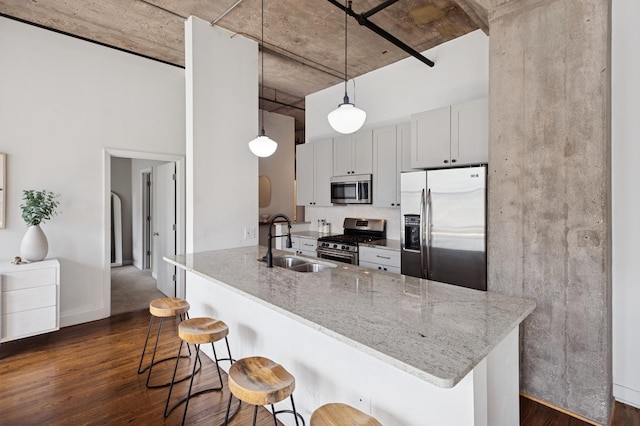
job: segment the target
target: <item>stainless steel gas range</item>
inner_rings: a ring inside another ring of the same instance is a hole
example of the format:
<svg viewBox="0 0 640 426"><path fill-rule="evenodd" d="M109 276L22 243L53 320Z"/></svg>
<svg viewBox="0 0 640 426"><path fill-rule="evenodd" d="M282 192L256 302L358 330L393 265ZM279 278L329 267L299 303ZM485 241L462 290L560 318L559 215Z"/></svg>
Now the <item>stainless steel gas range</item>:
<svg viewBox="0 0 640 426"><path fill-rule="evenodd" d="M322 237L318 238L317 253L317 257L325 259L357 265L359 261L358 252L358 244L387 238L386 237L386 220L380 219L345 218L343 224L344 234Z"/></svg>

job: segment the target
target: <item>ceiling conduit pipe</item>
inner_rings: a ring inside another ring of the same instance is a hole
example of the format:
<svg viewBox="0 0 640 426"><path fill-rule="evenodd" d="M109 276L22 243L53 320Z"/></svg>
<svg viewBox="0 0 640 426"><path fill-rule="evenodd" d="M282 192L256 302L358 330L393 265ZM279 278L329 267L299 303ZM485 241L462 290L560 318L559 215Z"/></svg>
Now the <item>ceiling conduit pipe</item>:
<svg viewBox="0 0 640 426"><path fill-rule="evenodd" d="M390 0L364 14L356 14L351 8L347 8L335 0L327 0L327 1L353 17L361 25L369 29L383 38L411 55L428 66L433 67L435 63L421 54L421 53L412 48L374 23L369 21L367 17L396 2L394 0Z"/></svg>

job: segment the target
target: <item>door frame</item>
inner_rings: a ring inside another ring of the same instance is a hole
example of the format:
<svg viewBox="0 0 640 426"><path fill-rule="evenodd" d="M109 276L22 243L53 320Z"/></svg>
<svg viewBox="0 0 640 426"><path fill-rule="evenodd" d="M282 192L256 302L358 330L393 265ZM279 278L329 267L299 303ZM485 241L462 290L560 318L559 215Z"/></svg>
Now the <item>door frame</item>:
<svg viewBox="0 0 640 426"><path fill-rule="evenodd" d="M152 204L153 200L152 195L152 187L153 183L152 176L152 168L144 168L140 173L142 186L141 191L142 219L141 217L143 234L142 241L142 260L141 264L142 270L152 270L153 264L151 257L152 247L152 231L151 222Z"/></svg>
<svg viewBox="0 0 640 426"><path fill-rule="evenodd" d="M104 167L103 210L103 285L103 317L109 317L111 313L111 280L110 253L111 249L110 234L111 212L110 205L111 183L111 157L152 160L176 163L176 247L177 253L185 253L186 247L186 174L185 170L186 160L184 155L132 151L113 149L103 149ZM185 286L186 276L184 270L177 268L176 296L184 298L186 293Z"/></svg>

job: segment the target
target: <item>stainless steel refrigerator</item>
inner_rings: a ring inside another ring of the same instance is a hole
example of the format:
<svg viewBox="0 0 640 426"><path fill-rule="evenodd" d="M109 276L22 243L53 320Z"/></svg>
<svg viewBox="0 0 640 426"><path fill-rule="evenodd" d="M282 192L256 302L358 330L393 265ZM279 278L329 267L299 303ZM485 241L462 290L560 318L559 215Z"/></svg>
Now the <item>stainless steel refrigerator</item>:
<svg viewBox="0 0 640 426"><path fill-rule="evenodd" d="M480 166L401 173L401 270L403 274L480 290L486 290L486 187L487 173L486 166Z"/></svg>

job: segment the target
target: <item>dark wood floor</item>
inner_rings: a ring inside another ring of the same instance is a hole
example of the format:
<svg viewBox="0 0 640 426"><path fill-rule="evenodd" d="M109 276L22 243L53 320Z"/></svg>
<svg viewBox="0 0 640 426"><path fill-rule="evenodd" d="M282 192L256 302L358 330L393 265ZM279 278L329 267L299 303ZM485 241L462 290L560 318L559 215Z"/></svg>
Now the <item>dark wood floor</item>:
<svg viewBox="0 0 640 426"><path fill-rule="evenodd" d="M182 405L167 418L162 417L168 388L150 389L145 388L146 375L136 375L141 348L146 332L149 315L147 310L117 315L108 319L66 328L58 332L7 343L0 344L0 425L116 425L125 424L148 425L179 425L182 418ZM221 424L228 396L226 385L223 391L204 394L190 401L186 424ZM589 424L521 397L521 424L528 426L586 426ZM613 425L640 426L640 410L616 402ZM203 357L205 366L194 382L195 389L218 384L215 369L207 357ZM174 364L168 361L154 372L154 383L159 383L169 377ZM244 405L230 425L250 424L252 409ZM167 333L160 343L161 356L173 355L177 348ZM258 425L273 425L272 420L267 410L261 410ZM183 395L188 384L184 382L175 389L177 395Z"/></svg>

